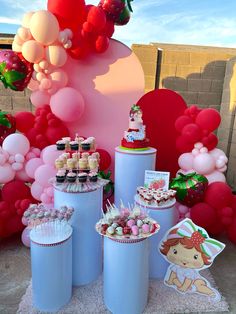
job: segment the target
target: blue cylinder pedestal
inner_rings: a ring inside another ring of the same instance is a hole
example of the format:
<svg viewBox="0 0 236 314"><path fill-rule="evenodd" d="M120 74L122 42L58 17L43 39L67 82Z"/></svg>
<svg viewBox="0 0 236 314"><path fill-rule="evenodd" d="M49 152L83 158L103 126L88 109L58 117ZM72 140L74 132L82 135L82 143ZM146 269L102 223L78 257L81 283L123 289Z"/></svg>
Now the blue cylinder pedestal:
<svg viewBox="0 0 236 314"><path fill-rule="evenodd" d="M41 311L48 312L55 312L68 303L71 298L72 292L72 229L68 224L64 225L62 230L53 223L46 223L32 230L30 234L31 244L31 255L32 283L33 306Z"/></svg>
<svg viewBox="0 0 236 314"><path fill-rule="evenodd" d="M155 170L156 160L156 156L157 150L153 147L143 151L139 151L125 150L118 147L115 150L115 204L119 207L121 199L125 206L127 206L129 202L132 205L134 196L136 193L136 188L139 186L143 186L144 182L145 170Z"/></svg>
<svg viewBox="0 0 236 314"><path fill-rule="evenodd" d="M159 279L164 279L169 263L164 259L162 255L159 251L159 246L160 242L163 238L167 231L175 225L178 221L178 215L177 211L175 207L175 201L169 206L158 207L150 206L143 206L140 202L136 201L136 204L145 210L148 210L149 216L155 220L160 224L160 229L158 233L154 235L149 239L150 243L150 247L149 270L149 274L150 278Z"/></svg>
<svg viewBox="0 0 236 314"><path fill-rule="evenodd" d="M104 240L104 302L108 309L114 314L141 314L146 306L148 297L149 278L148 265L148 258L149 254L148 245L148 239L142 240L138 242L130 243L125 242L125 243L115 241L105 237Z"/></svg>
<svg viewBox="0 0 236 314"><path fill-rule="evenodd" d="M74 213L70 221L73 228L73 234L72 238L73 248L73 285L76 286L88 284L96 280L102 272L102 239L96 231L94 226L101 216L102 198L103 189L102 187L94 191L79 193L70 193L61 191L54 188L54 203L56 208L65 205L74 208Z"/></svg>

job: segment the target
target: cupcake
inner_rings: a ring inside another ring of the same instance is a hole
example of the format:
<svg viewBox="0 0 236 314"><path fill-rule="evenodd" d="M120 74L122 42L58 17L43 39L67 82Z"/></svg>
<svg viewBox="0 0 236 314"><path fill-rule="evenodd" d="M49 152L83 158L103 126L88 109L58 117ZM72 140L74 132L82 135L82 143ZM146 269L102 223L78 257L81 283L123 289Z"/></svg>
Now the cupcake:
<svg viewBox="0 0 236 314"><path fill-rule="evenodd" d="M70 149L73 150L77 151L79 149L79 145L77 141L71 141L70 144Z"/></svg>
<svg viewBox="0 0 236 314"><path fill-rule="evenodd" d="M92 158L90 159L89 160L89 168L90 170L94 170L98 168L98 163L97 159L93 158Z"/></svg>
<svg viewBox="0 0 236 314"><path fill-rule="evenodd" d="M92 156L91 154L92 158L93 158L97 159L99 163L100 159L100 155L99 152L94 152L93 154L92 152Z"/></svg>
<svg viewBox="0 0 236 314"><path fill-rule="evenodd" d="M75 168L75 160L71 158L67 159L67 168L72 170L73 169Z"/></svg>
<svg viewBox="0 0 236 314"><path fill-rule="evenodd" d="M97 172L92 172L89 174L89 178L90 182L97 182L98 178L98 176Z"/></svg>
<svg viewBox="0 0 236 314"><path fill-rule="evenodd" d="M58 159L55 160L55 168L58 170L63 168L64 167L64 163L63 159L58 158Z"/></svg>
<svg viewBox="0 0 236 314"><path fill-rule="evenodd" d="M57 150L65 150L65 145L66 147L65 142L66 141L61 140L60 140L56 142Z"/></svg>
<svg viewBox="0 0 236 314"><path fill-rule="evenodd" d="M76 160L77 161L78 161L80 157L80 153L72 153L72 159Z"/></svg>
<svg viewBox="0 0 236 314"><path fill-rule="evenodd" d="M95 138L94 137L90 137L88 138L87 139L87 140L90 144L90 148L91 150L95 150Z"/></svg>
<svg viewBox="0 0 236 314"><path fill-rule="evenodd" d="M85 183L87 180L87 173L83 172L79 174L78 173L78 178L80 183Z"/></svg>
<svg viewBox="0 0 236 314"><path fill-rule="evenodd" d="M68 182L73 183L77 180L76 179L77 175L75 173L71 172L70 171L67 175L67 178Z"/></svg>
<svg viewBox="0 0 236 314"><path fill-rule="evenodd" d="M86 170L88 168L88 164L87 159L83 158L79 159L78 165L80 171L81 170Z"/></svg>
<svg viewBox="0 0 236 314"><path fill-rule="evenodd" d="M56 175L56 181L59 183L63 183L65 181L66 175L65 170L59 170Z"/></svg>
<svg viewBox="0 0 236 314"><path fill-rule="evenodd" d="M87 151L91 150L90 149L91 144L86 140L85 140L81 142L81 146L82 150Z"/></svg>
<svg viewBox="0 0 236 314"><path fill-rule="evenodd" d="M88 159L89 157L89 153L85 152L81 154L81 157L85 159Z"/></svg>

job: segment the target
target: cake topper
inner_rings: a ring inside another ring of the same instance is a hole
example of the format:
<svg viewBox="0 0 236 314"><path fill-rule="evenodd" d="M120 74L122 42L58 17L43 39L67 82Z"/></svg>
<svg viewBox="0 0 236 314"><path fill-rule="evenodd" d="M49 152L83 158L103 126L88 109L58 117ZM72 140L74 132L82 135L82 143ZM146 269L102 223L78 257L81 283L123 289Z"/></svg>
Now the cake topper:
<svg viewBox="0 0 236 314"><path fill-rule="evenodd" d="M217 240L210 238L205 229L202 228L194 224L191 219L186 218L168 231L160 243L159 250L170 264L166 273L164 280L165 285L173 288L180 293L184 294L189 293L195 293L210 297L216 302L220 301L221 296L217 290L211 287L211 285L206 278L200 275L199 271L211 266L216 256L224 249L225 245Z"/></svg>

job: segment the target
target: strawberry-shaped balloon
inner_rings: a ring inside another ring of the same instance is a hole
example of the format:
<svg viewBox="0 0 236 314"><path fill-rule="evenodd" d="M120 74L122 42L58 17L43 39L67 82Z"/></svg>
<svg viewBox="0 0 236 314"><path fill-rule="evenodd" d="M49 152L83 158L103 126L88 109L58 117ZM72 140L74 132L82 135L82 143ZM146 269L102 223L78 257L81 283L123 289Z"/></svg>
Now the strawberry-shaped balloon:
<svg viewBox="0 0 236 314"><path fill-rule="evenodd" d="M16 52L9 50L3 50L1 51L0 52L0 79L3 83L6 89L7 88L11 88L12 90L19 91L23 91L27 86L31 78L33 70L32 65L27 64L25 61L20 58Z"/></svg>
<svg viewBox="0 0 236 314"><path fill-rule="evenodd" d="M132 12L132 8L130 2L134 0L101 0L98 6L102 8L105 12L108 19L113 21L116 25L123 25L127 24L130 18L130 12Z"/></svg>
<svg viewBox="0 0 236 314"><path fill-rule="evenodd" d="M13 133L15 133L16 129L16 123L15 119L12 115L5 112L0 111L0 145L2 145L2 143L7 136Z"/></svg>

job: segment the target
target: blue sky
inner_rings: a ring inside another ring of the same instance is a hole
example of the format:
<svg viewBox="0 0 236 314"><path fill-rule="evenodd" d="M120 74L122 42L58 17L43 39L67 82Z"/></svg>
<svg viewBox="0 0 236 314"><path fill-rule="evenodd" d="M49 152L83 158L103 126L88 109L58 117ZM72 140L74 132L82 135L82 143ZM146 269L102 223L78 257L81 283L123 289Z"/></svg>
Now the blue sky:
<svg viewBox="0 0 236 314"><path fill-rule="evenodd" d="M123 42L128 45L135 43L143 44L153 42L206 45L232 47L236 47L236 0L139 0L135 0L132 4L134 12L131 20L128 25L121 27L116 27L116 31L113 37ZM15 32L21 23L21 20L25 12L33 11L46 8L47 1L43 0L0 0L0 32L9 33ZM89 0L86 3L97 4L99 1Z"/></svg>

